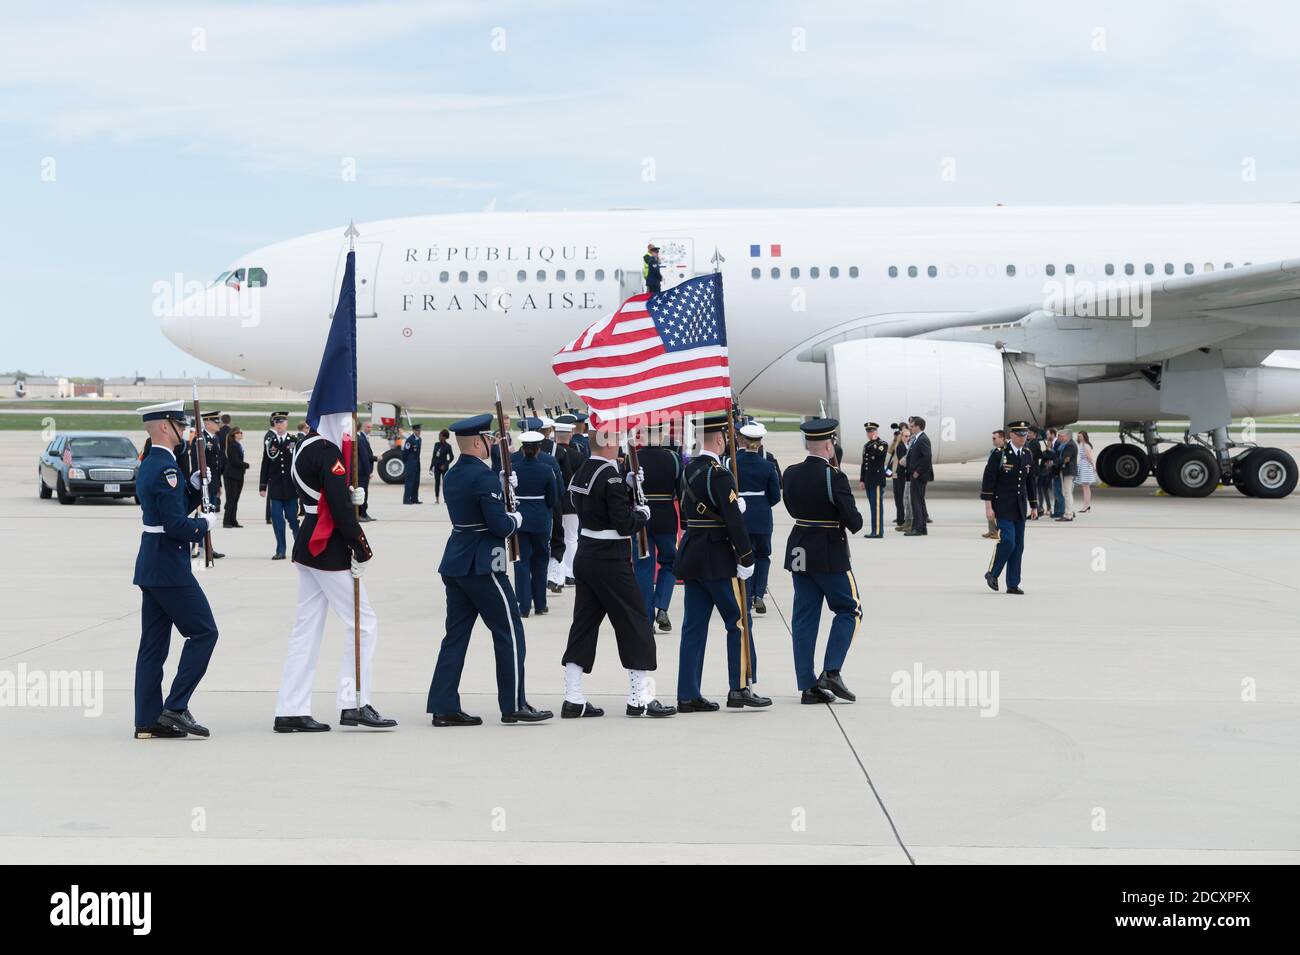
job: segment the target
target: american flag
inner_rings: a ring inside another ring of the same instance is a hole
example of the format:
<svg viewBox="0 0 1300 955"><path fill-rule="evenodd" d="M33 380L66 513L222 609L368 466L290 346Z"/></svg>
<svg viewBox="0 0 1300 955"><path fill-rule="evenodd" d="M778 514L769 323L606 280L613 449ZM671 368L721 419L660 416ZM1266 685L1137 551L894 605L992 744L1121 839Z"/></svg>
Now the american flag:
<svg viewBox="0 0 1300 955"><path fill-rule="evenodd" d="M726 410L732 401L721 275L715 273L687 280L658 294L642 293L627 299L616 312L591 326L554 356L553 369L558 378L590 407L595 423L622 429L649 416L659 418L691 413Z"/></svg>

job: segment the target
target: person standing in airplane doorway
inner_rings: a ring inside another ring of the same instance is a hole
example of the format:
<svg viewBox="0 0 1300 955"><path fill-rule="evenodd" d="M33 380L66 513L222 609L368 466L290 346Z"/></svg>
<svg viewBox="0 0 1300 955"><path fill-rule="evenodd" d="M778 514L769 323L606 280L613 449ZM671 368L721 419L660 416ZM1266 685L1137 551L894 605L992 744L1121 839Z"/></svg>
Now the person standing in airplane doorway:
<svg viewBox="0 0 1300 955"><path fill-rule="evenodd" d="M659 257L660 248L651 242L647 247L647 252L643 257L643 278L645 283L646 291L652 294L659 294L662 290L662 282L661 265Z"/></svg>

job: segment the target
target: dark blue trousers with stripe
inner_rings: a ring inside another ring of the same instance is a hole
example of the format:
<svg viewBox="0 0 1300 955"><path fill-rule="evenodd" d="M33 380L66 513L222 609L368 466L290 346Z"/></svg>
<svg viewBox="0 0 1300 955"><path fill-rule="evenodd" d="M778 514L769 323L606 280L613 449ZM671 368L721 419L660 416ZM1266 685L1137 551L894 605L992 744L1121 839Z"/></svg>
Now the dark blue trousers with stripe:
<svg viewBox="0 0 1300 955"><path fill-rule="evenodd" d="M884 510L884 485L872 486L868 485L864 490L868 501L870 516L868 537L883 537L885 517Z"/></svg>
<svg viewBox="0 0 1300 955"><path fill-rule="evenodd" d="M519 541L519 559L515 564L515 588L521 614L530 613L534 607L538 610L547 610L547 573L550 556L550 533L525 532L521 531L516 533Z"/></svg>
<svg viewBox="0 0 1300 955"><path fill-rule="evenodd" d="M861 620L862 612L855 580L851 571L835 573L793 572L794 595L792 623L794 663L799 690L806 690L816 683L818 676L813 667L823 603L834 613L824 657L823 670L837 670L841 669Z"/></svg>
<svg viewBox="0 0 1300 955"><path fill-rule="evenodd" d="M163 708L178 711L187 710L191 695L205 673L218 636L218 632L208 600L196 581L181 586L161 587L142 586L142 632L137 658L135 682L135 726L147 727L157 722ZM185 639L177 671L165 704L162 695L163 666L168 655L173 626Z"/></svg>
<svg viewBox="0 0 1300 955"><path fill-rule="evenodd" d="M653 619L657 609L668 610L676 581L673 569L676 553L677 535L673 533L647 534L648 546L648 557L635 560L635 570L638 584L646 600L649 616Z"/></svg>
<svg viewBox="0 0 1300 955"><path fill-rule="evenodd" d="M747 596L751 599L766 596L771 563L771 534L751 533L750 538L755 559L753 576L746 582L747 588Z"/></svg>
<svg viewBox="0 0 1300 955"><path fill-rule="evenodd" d="M502 713L514 712L526 703L524 683L525 639L517 602L508 577L504 572L456 577L442 575L446 591L446 634L442 642L429 691L426 711L435 715L461 712L459 684L474 622L480 617L491 632L494 647L499 707Z"/></svg>
<svg viewBox="0 0 1300 955"><path fill-rule="evenodd" d="M995 578L1000 576L1005 566L1006 572L1006 586L1011 587L1018 587L1021 580L1021 566L1024 547L1025 522L999 518L996 522L999 532L999 538L989 570Z"/></svg>
<svg viewBox="0 0 1300 955"><path fill-rule="evenodd" d="M737 580L728 578L719 580L689 581L684 582L684 617L680 649L677 697L679 701L699 699L702 695L701 684L709 624L715 607L726 626L729 688L735 691L743 688L741 669L741 642L740 609L737 597ZM756 680L756 652L753 645L752 626L748 671L750 684Z"/></svg>

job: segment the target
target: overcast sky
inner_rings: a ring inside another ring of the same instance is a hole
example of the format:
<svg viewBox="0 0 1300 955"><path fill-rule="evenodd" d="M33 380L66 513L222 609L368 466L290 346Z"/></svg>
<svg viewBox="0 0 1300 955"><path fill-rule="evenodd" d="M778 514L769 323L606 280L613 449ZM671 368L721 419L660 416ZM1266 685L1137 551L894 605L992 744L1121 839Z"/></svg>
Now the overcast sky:
<svg viewBox="0 0 1300 955"><path fill-rule="evenodd" d="M203 373L203 366L162 338L150 309L154 281L213 278L235 256L259 245L347 222L452 211L640 207L935 205L1292 201L1300 198L1297 112L1299 8L1288 3L868 3L391 2L387 3L7 3L0 47L0 252L8 277L0 369L82 375ZM344 157L356 160L356 181L343 181ZM656 161L656 182L640 176L646 157ZM946 158L955 160L955 181L940 175Z"/></svg>

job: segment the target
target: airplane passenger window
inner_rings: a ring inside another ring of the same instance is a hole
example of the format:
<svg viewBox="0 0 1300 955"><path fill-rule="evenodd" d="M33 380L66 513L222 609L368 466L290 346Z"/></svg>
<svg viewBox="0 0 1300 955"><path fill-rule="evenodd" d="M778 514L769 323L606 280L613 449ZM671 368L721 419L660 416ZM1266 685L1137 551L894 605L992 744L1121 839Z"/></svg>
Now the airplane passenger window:
<svg viewBox="0 0 1300 955"><path fill-rule="evenodd" d="M937 269L935 265L930 265L927 269L927 275L932 278L937 277Z"/></svg>
<svg viewBox="0 0 1300 955"><path fill-rule="evenodd" d="M556 281L564 281L566 276L565 270L561 269L556 271L555 275Z"/></svg>
<svg viewBox="0 0 1300 955"><path fill-rule="evenodd" d="M830 267L829 272L829 278L839 278L839 267Z"/></svg>
<svg viewBox="0 0 1300 955"><path fill-rule="evenodd" d="M1124 268L1125 274L1130 276L1134 274L1134 267L1132 263L1126 263Z"/></svg>
<svg viewBox="0 0 1300 955"><path fill-rule="evenodd" d="M1214 266L1212 262L1205 262L1203 268L1203 272L1214 272Z"/></svg>
<svg viewBox="0 0 1300 955"><path fill-rule="evenodd" d="M1165 274L1169 275L1173 275L1175 271L1174 264L1166 262L1164 268Z"/></svg>
<svg viewBox="0 0 1300 955"><path fill-rule="evenodd" d="M814 279L819 278L820 274L820 269L817 267L811 267L809 270L809 276Z"/></svg>
<svg viewBox="0 0 1300 955"><path fill-rule="evenodd" d="M480 270L478 274L478 280L481 284L488 280L488 272Z"/></svg>
<svg viewBox="0 0 1300 955"><path fill-rule="evenodd" d="M1006 275L1009 277L1014 277L1016 273L1016 269L1013 264L1009 264L1006 268Z"/></svg>
<svg viewBox="0 0 1300 955"><path fill-rule="evenodd" d="M1073 264L1067 264L1065 267L1065 273L1068 275L1075 275L1075 268Z"/></svg>
<svg viewBox="0 0 1300 955"><path fill-rule="evenodd" d="M462 271L458 273L458 281L465 284L468 280L468 271Z"/></svg>
<svg viewBox="0 0 1300 955"><path fill-rule="evenodd" d="M854 266L849 268L849 275L851 278L855 278L859 277L859 270L857 266Z"/></svg>
<svg viewBox="0 0 1300 955"><path fill-rule="evenodd" d="M249 287L256 288L266 287L267 283L267 274L264 268L251 267L248 271Z"/></svg>
<svg viewBox="0 0 1300 955"><path fill-rule="evenodd" d="M776 267L772 267L770 271L771 278L776 279L780 279L780 269Z"/></svg>
<svg viewBox="0 0 1300 955"><path fill-rule="evenodd" d="M539 282L544 282L546 279L546 274L545 270L538 270L536 273L536 280Z"/></svg>
<svg viewBox="0 0 1300 955"><path fill-rule="evenodd" d="M891 265L888 270L889 277L894 278L898 277L898 270L896 266Z"/></svg>
<svg viewBox="0 0 1300 955"><path fill-rule="evenodd" d="M439 281L444 284L448 282L450 278L450 273L446 271L441 271L439 274Z"/></svg>
<svg viewBox="0 0 1300 955"><path fill-rule="evenodd" d="M605 273L603 269L596 269L595 272L594 277L596 281L603 281L605 277Z"/></svg>
<svg viewBox="0 0 1300 955"><path fill-rule="evenodd" d="M520 269L517 273L516 278L518 282L522 283L526 281L527 275L526 271Z"/></svg>
<svg viewBox="0 0 1300 955"><path fill-rule="evenodd" d="M1154 267L1152 263L1146 263L1144 266L1144 271L1146 275L1150 275L1154 274Z"/></svg>
<svg viewBox="0 0 1300 955"><path fill-rule="evenodd" d="M1109 276L1114 274L1114 265L1108 262L1105 267L1105 274Z"/></svg>
<svg viewBox="0 0 1300 955"><path fill-rule="evenodd" d="M574 275L575 281L581 282L585 280L585 270L576 270Z"/></svg>
<svg viewBox="0 0 1300 955"><path fill-rule="evenodd" d="M909 277L913 278L917 277L918 272L916 266L909 266L907 271Z"/></svg>
<svg viewBox="0 0 1300 955"><path fill-rule="evenodd" d="M1223 268L1225 269L1229 269L1233 268L1233 263L1229 262L1228 262L1224 264Z"/></svg>
<svg viewBox="0 0 1300 955"><path fill-rule="evenodd" d="M1048 276L1055 276L1055 268L1054 264L1047 264L1045 267L1045 271Z"/></svg>
<svg viewBox="0 0 1300 955"><path fill-rule="evenodd" d="M756 280L760 278L761 272L760 268L751 268L751 278Z"/></svg>
<svg viewBox="0 0 1300 955"><path fill-rule="evenodd" d="M789 271L790 277L793 279L798 279L800 276L800 269L797 267L791 267Z"/></svg>
<svg viewBox="0 0 1300 955"><path fill-rule="evenodd" d="M1189 262L1184 264L1184 270L1185 274L1190 275L1194 274L1194 265Z"/></svg>

